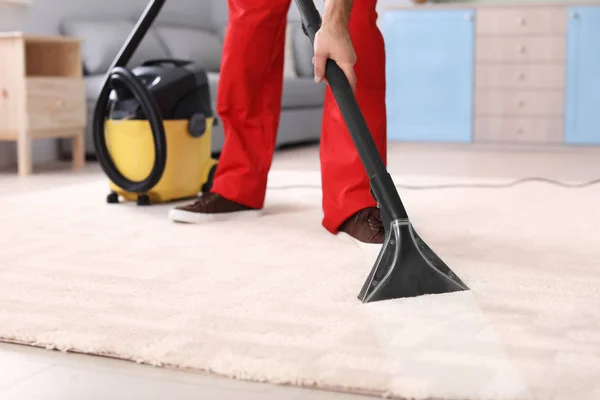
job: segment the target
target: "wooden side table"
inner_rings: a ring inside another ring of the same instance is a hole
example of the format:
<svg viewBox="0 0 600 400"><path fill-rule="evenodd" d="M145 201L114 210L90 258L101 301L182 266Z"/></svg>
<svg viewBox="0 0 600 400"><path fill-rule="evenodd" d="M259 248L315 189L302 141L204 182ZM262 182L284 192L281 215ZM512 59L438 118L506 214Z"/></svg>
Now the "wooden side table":
<svg viewBox="0 0 600 400"><path fill-rule="evenodd" d="M32 141L36 139L71 138L73 147L73 169L82 168L85 164L85 150L86 102L79 40L63 37L37 36L16 32L14 33L0 33L0 108L0 141L17 141L19 175L23 176L31 174L33 169L32 150Z"/></svg>

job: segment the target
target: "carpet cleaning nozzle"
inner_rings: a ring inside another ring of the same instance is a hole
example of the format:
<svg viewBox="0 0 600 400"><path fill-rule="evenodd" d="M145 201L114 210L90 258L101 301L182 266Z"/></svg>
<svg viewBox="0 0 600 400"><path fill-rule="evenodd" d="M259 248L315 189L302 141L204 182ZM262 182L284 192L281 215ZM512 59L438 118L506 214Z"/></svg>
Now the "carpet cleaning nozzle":
<svg viewBox="0 0 600 400"><path fill-rule="evenodd" d="M384 244L376 262L360 292L359 299L365 303L401 297L414 297L429 294L440 294L468 290L467 286L430 248L419 236L408 219L398 219L391 222Z"/></svg>
<svg viewBox="0 0 600 400"><path fill-rule="evenodd" d="M326 77L370 180L371 191L379 206L386 233L386 238L379 256L359 294L359 298L363 303L432 294L438 294L469 290L467 286L430 248L418 235L412 225L392 179L385 166L376 146L349 82L344 73L333 60L328 60L326 66ZM321 16L312 0L296 0L303 24L303 30L314 45L315 36L321 25Z"/></svg>

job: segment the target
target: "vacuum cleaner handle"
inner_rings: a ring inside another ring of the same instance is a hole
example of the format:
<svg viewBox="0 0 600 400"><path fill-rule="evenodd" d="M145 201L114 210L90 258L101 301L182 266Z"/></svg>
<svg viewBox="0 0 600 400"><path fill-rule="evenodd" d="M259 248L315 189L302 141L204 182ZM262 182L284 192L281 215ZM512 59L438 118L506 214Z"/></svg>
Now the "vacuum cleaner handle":
<svg viewBox="0 0 600 400"><path fill-rule="evenodd" d="M363 115L361 111L351 86L345 74L335 61L329 59L326 64L326 78L353 140L367 174L370 180L372 192L388 222L395 219L408 217L392 179L387 170ZM295 0L302 19L304 32L314 45L316 35L322 24L321 16L315 5L313 0Z"/></svg>
<svg viewBox="0 0 600 400"><path fill-rule="evenodd" d="M342 70L334 61L328 59L326 67L326 77L370 180L371 190L378 203L386 232L386 239L372 269L359 294L359 298L363 303L430 294L448 293L469 290L467 286L419 236L410 222L395 185L390 175L387 171L362 114L349 82ZM321 17L312 0L296 0L303 22L304 31L314 44L315 37L321 25ZM357 83L360 87L360 76Z"/></svg>

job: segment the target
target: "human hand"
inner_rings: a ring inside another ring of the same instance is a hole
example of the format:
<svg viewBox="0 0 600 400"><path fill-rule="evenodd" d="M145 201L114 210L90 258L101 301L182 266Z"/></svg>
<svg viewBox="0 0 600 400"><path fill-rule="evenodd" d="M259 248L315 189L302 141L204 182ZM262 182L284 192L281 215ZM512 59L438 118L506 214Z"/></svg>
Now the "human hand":
<svg viewBox="0 0 600 400"><path fill-rule="evenodd" d="M315 55L313 59L315 77L315 81L319 83L326 80L325 73L327 60L330 59L336 62L347 78L354 92L356 85L356 76L354 70L354 66L356 62L356 56L350 36L347 27L340 24L323 24L316 34L314 42L314 49Z"/></svg>

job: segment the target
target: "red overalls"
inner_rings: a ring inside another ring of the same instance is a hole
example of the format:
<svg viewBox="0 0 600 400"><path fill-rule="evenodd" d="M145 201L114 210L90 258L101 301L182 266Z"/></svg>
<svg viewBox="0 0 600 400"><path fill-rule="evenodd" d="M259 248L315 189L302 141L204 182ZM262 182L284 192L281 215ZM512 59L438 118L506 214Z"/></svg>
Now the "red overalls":
<svg viewBox="0 0 600 400"><path fill-rule="evenodd" d="M224 197L250 207L261 208L264 204L268 173L272 162L281 109L286 23L291 0L228 0L229 22L225 39L218 91L217 110L225 131L225 140L212 190ZM377 205L371 195L369 181L354 144L330 89L327 87L321 137L320 152L323 194L322 203L324 215L323 226L334 234L343 222L360 209ZM357 77L356 97L382 157L386 161L385 51L383 38L377 26L376 0L354 0L350 23L350 33L357 56L355 70Z"/></svg>

